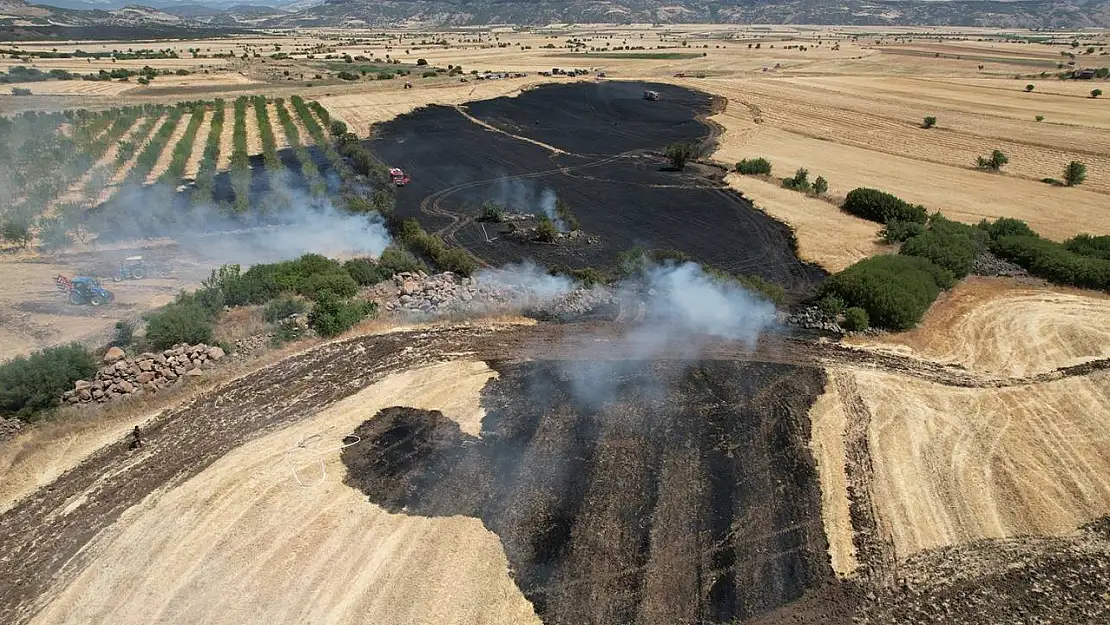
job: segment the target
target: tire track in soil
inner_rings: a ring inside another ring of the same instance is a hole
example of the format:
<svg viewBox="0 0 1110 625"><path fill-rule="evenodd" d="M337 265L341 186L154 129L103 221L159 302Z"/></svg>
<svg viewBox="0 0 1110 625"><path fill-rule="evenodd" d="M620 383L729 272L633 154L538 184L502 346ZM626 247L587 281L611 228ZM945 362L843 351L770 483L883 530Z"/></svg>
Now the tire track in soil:
<svg viewBox="0 0 1110 625"><path fill-rule="evenodd" d="M873 488L874 472L870 450L869 435L872 417L861 397L853 373L847 369L835 374L835 384L847 422L844 435L848 494L850 505L850 515L854 533L853 537L859 566L857 570L863 578L883 584L889 584L894 581L896 556L893 541L882 528L880 517L874 501Z"/></svg>

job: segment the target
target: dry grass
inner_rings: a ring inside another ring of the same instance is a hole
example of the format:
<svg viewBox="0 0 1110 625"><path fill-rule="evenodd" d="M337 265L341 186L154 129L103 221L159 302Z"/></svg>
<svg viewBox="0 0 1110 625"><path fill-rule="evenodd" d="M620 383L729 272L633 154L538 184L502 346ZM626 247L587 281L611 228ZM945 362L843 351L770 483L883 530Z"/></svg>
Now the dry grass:
<svg viewBox="0 0 1110 625"><path fill-rule="evenodd" d="M238 340L264 333L269 329L263 318L263 309L259 305L249 307L236 307L221 315L214 331L214 340L231 344Z"/></svg>

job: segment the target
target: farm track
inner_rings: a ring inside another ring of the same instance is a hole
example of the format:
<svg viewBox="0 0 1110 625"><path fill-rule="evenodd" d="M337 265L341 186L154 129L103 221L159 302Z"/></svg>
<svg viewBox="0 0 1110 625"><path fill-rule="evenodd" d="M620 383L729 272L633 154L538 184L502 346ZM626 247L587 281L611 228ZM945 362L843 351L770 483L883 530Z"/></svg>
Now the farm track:
<svg viewBox="0 0 1110 625"><path fill-rule="evenodd" d="M36 610L36 600L51 587L62 583L83 565L81 549L128 508L156 489L170 487L195 474L238 445L302 418L366 386L387 373L421 364L471 355L491 362L528 359L597 361L601 344L601 358L618 359L636 357L631 351L622 354L621 342L612 340L622 331L621 326L599 322L561 325L461 327L406 331L329 343L223 385L161 415L147 429L149 442L142 452L128 454L125 441L106 447L0 516L0 551L9 556L0 563L0 577L14 581L0 589L0 621L23 624ZM738 361L814 368L830 366L871 368L960 387L993 387L1035 384L1110 368L1109 359L1026 378L1001 378L967 373L932 363L799 339L770 336L754 352L741 345L711 342L697 358L704 361ZM689 354L685 344L676 353Z"/></svg>

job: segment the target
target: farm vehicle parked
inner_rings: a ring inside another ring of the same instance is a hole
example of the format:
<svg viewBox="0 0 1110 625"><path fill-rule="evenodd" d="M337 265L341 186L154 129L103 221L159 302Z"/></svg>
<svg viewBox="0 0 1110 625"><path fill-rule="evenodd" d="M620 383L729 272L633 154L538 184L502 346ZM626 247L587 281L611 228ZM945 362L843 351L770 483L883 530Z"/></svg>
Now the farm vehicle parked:
<svg viewBox="0 0 1110 625"><path fill-rule="evenodd" d="M142 256L133 256L125 258L121 263L119 267L112 277L113 282L119 282L125 279L142 279L147 275Z"/></svg>

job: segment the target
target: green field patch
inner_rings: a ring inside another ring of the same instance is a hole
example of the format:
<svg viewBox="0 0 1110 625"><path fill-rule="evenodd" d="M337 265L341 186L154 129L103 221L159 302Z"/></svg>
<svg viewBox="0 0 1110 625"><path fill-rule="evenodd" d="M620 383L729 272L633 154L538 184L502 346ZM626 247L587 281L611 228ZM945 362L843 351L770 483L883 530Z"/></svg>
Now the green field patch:
<svg viewBox="0 0 1110 625"><path fill-rule="evenodd" d="M682 52L589 52L585 53L570 53L547 55L553 58L577 58L581 57L596 58L623 59L636 59L675 60L699 58L703 56L702 53Z"/></svg>

